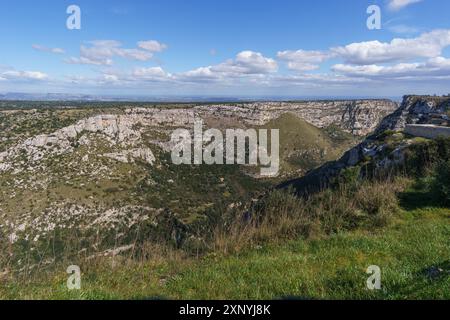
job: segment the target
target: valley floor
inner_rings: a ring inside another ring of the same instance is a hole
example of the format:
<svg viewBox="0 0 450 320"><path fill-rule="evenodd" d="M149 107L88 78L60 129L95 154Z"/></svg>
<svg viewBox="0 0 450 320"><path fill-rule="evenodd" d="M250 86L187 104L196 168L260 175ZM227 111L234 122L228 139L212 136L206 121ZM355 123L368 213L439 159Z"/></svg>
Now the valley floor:
<svg viewBox="0 0 450 320"><path fill-rule="evenodd" d="M180 299L268 299L287 298L310 299L450 299L450 210L441 208L420 208L408 207L390 226L374 232L360 231L347 232L329 237L310 240L299 240L250 249L238 255L218 256L213 254L199 259L181 258L175 254L170 259L166 256L143 263L120 261L82 267L82 289L78 291L67 291L66 286L67 275L62 267L60 272L37 275L32 279L0 282L0 299L146 299L157 298ZM381 290L371 291L367 289L366 282L369 275L365 272L370 264L381 267Z"/></svg>

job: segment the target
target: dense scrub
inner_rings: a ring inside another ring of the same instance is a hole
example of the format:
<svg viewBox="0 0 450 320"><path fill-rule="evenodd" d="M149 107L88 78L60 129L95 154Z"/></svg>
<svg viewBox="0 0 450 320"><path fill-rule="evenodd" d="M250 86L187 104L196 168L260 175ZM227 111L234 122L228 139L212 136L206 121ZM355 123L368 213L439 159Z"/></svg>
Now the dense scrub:
<svg viewBox="0 0 450 320"><path fill-rule="evenodd" d="M46 250L32 253L39 262L27 261L31 253L23 257L22 266L19 270L11 261L11 252L5 247L1 258L2 268L13 282L23 283L25 287L36 278L42 282L42 270L48 270L47 276L53 277L54 272L65 265L76 264L84 265L94 277L105 273L111 255L113 261L124 261L139 270L161 263L172 272L178 273L180 265L188 269L199 261L223 257L227 262L234 256L268 246L281 247L291 240L300 243L323 243L332 238L350 234L366 234L364 241L372 241L370 235L389 230L395 233L395 241L409 241L396 232L392 225L404 218L405 212L411 212L415 215L428 214L426 210L438 210L440 222L430 221L429 228L439 230L439 243L427 243L433 252L448 252L448 246L441 241L448 233L448 227L445 222L449 215L450 165L450 144L448 139L439 139L435 141L424 141L411 145L405 152L405 164L382 175L362 175L363 165L344 169L330 187L317 193L299 197L291 190L273 190L246 206L242 204L234 206L218 201L216 206L205 209L203 217L187 224L169 209L164 210L153 220L143 222L129 230L125 242L116 244L117 253L110 251L100 255L94 255L78 250L81 246L76 240L81 237L76 234L63 236L56 231L47 241ZM325 293L319 290L338 290L339 284L336 288L333 284L321 283L326 288L316 289L313 282L305 288L311 291L311 296L328 297L341 297L329 291ZM406 263L408 268L425 267L424 263L439 262L438 256L433 254L424 261L415 258L408 262L398 262L399 266ZM243 298L235 293L224 296L202 291L196 297ZM178 297L185 297L180 288L185 284L173 287L171 293ZM389 236L375 245L392 248ZM246 265L245 258L239 258L237 265ZM112 242L121 229L107 238ZM133 244L126 251L120 252L125 244ZM220 278L220 266L207 272L217 272ZM448 289L444 289L438 296L449 295ZM401 293L401 288L395 289L393 297ZM276 291L266 293L260 297L267 298ZM429 234L425 229L418 231L423 235ZM345 297L352 297L352 293L348 291ZM387 254L397 254L390 251L386 249ZM339 260L338 255L329 258ZM393 285L399 280L393 278ZM93 239L99 235L91 234ZM283 257L277 257L284 263ZM151 291L158 290L157 285ZM24 253L28 248L21 248ZM355 281L351 276L348 281ZM344 268L344 272L351 272Z"/></svg>
<svg viewBox="0 0 450 320"><path fill-rule="evenodd" d="M428 192L418 184L409 187L395 199L398 212L390 225L382 228L366 228L339 232L325 237L319 230L307 240L298 236L317 224L309 224L310 218L292 219L290 210L298 210L299 199L291 194L278 191L272 194L261 207L266 213L258 223L250 223L233 233L222 233L224 238L215 237L216 250L194 258L186 256L185 250L178 250L165 246L147 243L145 250L150 255L139 260L128 254L108 258L104 257L79 261L82 272L81 291L68 291L65 286L67 279L66 269L74 260L64 261L47 270L42 267L38 273L16 275L0 274L0 299L145 299L154 298L199 299L266 299L291 297L308 299L450 299L450 247L447 240L450 235L450 209L433 207L432 202L422 201L428 198ZM382 290L371 291L366 288L367 267L374 264L380 266L382 273ZM380 212L388 207L367 206L360 198L352 203L367 212ZM365 192L381 192L386 185L368 183L361 195L369 195ZM267 214L267 209L278 205L283 213L281 219ZM276 229L278 240L287 231L283 238L294 236L294 240L276 241L267 241L267 237L275 234ZM401 179L391 182L401 189L407 181ZM396 192L397 188L385 190Z"/></svg>

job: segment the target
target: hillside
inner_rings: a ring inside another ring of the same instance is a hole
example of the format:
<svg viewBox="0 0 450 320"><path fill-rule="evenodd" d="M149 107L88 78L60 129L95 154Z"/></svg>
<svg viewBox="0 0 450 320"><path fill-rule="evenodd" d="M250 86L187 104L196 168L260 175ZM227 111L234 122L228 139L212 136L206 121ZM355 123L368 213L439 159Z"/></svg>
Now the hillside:
<svg viewBox="0 0 450 320"><path fill-rule="evenodd" d="M316 168L326 162L334 160L338 158L347 150L356 144L361 140L358 137L348 133L336 126L332 125L326 128L321 129L311 124L292 113L285 113L257 129L280 129L280 147L281 169L281 176L276 180L281 180L285 177L303 175L310 170Z"/></svg>
<svg viewBox="0 0 450 320"><path fill-rule="evenodd" d="M446 96L442 97L432 96L405 96L399 108L389 115L384 118L374 132L367 137L360 143L346 152L340 159L325 164L309 172L303 176L283 183L278 187L285 188L294 187L300 194L310 192L319 189L323 186L328 184L344 170L353 167L366 167L369 162L372 166L371 171L382 171L394 166L401 165L405 159L405 151L413 144L420 144L421 140L407 135L403 131L408 124L426 124L432 120L431 114L440 118L445 116L450 108L450 97Z"/></svg>
<svg viewBox="0 0 450 320"><path fill-rule="evenodd" d="M373 101L347 102L259 103L228 105L203 105L197 106L175 105L121 107L92 106L36 109L1 110L0 115L0 228L4 245L13 244L16 261L44 259L48 263L67 255L76 255L80 252L90 255L109 250L112 246L130 248L130 243L137 237L159 238L161 233L167 233L181 241L187 229L198 228L210 214L224 215L235 210L243 210L256 198L266 190L288 176L298 176L328 161L338 158L344 151L358 142L361 137L345 132L355 130L359 123L370 122L369 127L394 105L390 101ZM228 128L270 128L281 129L281 171L278 178L260 179L255 168L235 165L231 166L214 165L210 166L174 165L170 158L170 133L177 128L185 128L192 131L194 119L203 119L206 128L217 128L222 131ZM311 108L321 115L314 123L323 127L318 127L298 117L312 118L307 108ZM61 245L55 252L48 249L49 238L62 243L69 241L71 245ZM136 235L143 225L150 229L150 236ZM379 113L369 109L373 105L383 105Z"/></svg>
<svg viewBox="0 0 450 320"><path fill-rule="evenodd" d="M61 262L44 272L40 272L32 277L19 277L14 280L13 275L3 273L0 294L1 299L201 299L411 299L450 299L450 247L447 240L450 236L450 209L433 205L427 191L414 185L412 181L401 179L396 181L369 186L368 193L364 193L364 199L374 201L376 195L384 201L392 202L385 214L391 215L392 220L387 226L374 228L369 225L355 229L345 230L326 236L317 230L306 240L291 223L277 230L279 219L248 231L259 234L249 243L240 243L231 235L228 250L220 246L225 239L216 237L217 249L203 256L186 256L186 252L157 246L148 247L151 253L146 260L134 259L131 253L108 257L98 257L94 260L78 261L83 273L81 291L68 291L64 286L67 276L65 272L66 265L74 260ZM368 291L365 283L368 277L365 270L371 265L381 266L382 290ZM350 207L352 199L341 196L332 200L334 207ZM293 209L287 200L277 207L281 212ZM272 235L270 239L260 237L271 230L277 232L284 230L285 234ZM288 230L297 230L289 236ZM248 236L243 236L240 240L248 240ZM400 190L397 197L393 190ZM330 219L333 213L329 210ZM396 200L399 206L396 210Z"/></svg>
<svg viewBox="0 0 450 320"><path fill-rule="evenodd" d="M445 281L449 247L443 239L448 238L447 166L450 144L447 140L430 140L408 136L401 132L399 124L422 120L414 116L422 104L433 110L447 110L421 99L406 97L400 109L380 120L373 134L362 139L360 127L357 131L345 128L349 105L341 105L340 117L332 107L341 103L325 102L321 111L320 125L300 116L305 111L296 103L247 104L236 106L172 106L98 109L94 108L4 111L0 119L3 127L0 160L0 229L1 233L0 280L8 284L0 294L6 297L67 297L68 292L53 288L59 284L63 265L77 263L89 275L82 296L88 298L141 298L159 296L182 298L269 298L292 296L315 298L399 298L403 296L423 298ZM281 172L278 177L261 179L254 168L244 165L174 165L170 158L170 133L179 127L191 130L196 117L202 118L206 128L280 129ZM390 291L371 295L364 291L361 276L354 273L375 259L389 270L386 280ZM438 265L439 279L426 288L414 287L407 291L412 281L427 282L426 273ZM340 266L317 278L317 263L328 256L331 264ZM241 285L227 290L221 286L233 270ZM447 287L432 292L436 298L449 297ZM286 271L299 267L298 262L306 269L287 278ZM429 254L403 255L413 247ZM203 286L201 279L212 281L217 278L218 286ZM143 278L149 282L139 291L133 291ZM254 295L249 290L264 278ZM137 278L120 277L132 270ZM151 271L158 276L148 278L143 274ZM271 275L262 270L278 270Z"/></svg>

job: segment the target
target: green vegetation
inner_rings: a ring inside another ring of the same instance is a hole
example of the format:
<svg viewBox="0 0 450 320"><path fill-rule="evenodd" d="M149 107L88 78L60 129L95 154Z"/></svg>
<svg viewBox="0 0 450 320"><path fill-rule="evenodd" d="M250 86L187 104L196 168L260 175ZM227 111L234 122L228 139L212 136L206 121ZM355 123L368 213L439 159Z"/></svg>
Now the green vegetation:
<svg viewBox="0 0 450 320"><path fill-rule="evenodd" d="M198 235L192 235L180 245L170 236L180 225L177 219L168 213L159 220L160 229L145 234L161 235L150 241L147 237L132 253L111 257L96 257L92 259L65 259L44 269L19 274L11 273L4 276L0 294L0 298L27 299L143 299L156 297L194 299L260 299L283 298L334 299L450 299L450 293L450 219L450 209L441 204L442 194L436 186L448 185L448 180L438 179L445 163L440 160L429 167L426 174L407 177L397 176L380 179L358 179L358 170L351 168L342 174L343 178L333 187L306 198L299 198L289 191L278 190L269 193L246 213L239 211L222 215L212 211L198 232L207 237L207 241L194 242ZM65 266L76 263L83 269L82 291L69 292L65 287ZM371 265L381 266L382 274L382 291L370 291L366 289L366 268Z"/></svg>
<svg viewBox="0 0 450 320"><path fill-rule="evenodd" d="M157 159L153 166L141 162L123 163L104 157L105 153L119 151L94 134L89 145L75 145L73 153L45 158L35 172L4 173L0 182L0 224L6 231L0 235L0 298L144 299L157 297L199 299L263 299L292 297L318 299L329 298L450 299L450 202L450 139L411 139L401 134L386 131L374 143L375 148L382 147L381 156L391 160L394 152L402 152L404 161L383 172L377 166L377 159L368 156L356 166L343 169L327 189L300 198L291 190L271 190L280 179L259 180L242 172L251 173L248 169L237 166L176 166L171 164L168 154L159 147L149 144ZM319 129L289 113L267 124L264 128L280 128L282 168L284 174L297 176L327 161L336 159L358 140L334 127ZM41 126L49 133L98 110L81 108L74 110L44 110L35 127L25 111L6 113L0 120L2 127L0 151L11 143L36 134ZM38 240L33 233L12 244L7 231L21 229L8 223L24 216L43 232ZM70 292L65 288L67 265L79 264L83 272L82 291ZM366 270L369 265L381 266L383 290L366 291ZM149 130L143 133L146 143L156 138L164 140L165 131ZM92 222L104 218L104 228L90 228ZM51 223L57 224L56 228L46 229ZM12 197L11 185L17 186ZM107 112L123 112L118 108ZM114 254L115 249L125 250Z"/></svg>
<svg viewBox="0 0 450 320"><path fill-rule="evenodd" d="M5 264L14 269L20 269L46 260L57 262L66 257L78 257L80 250L87 257L117 246L128 245L136 239L138 248L145 240L161 241L153 235L169 234L171 239L162 239L195 254L210 250L211 238L215 227L232 223L239 214L249 209L253 199L259 198L282 179L258 179L247 173L251 170L247 167L223 165L201 166L189 165L177 166L172 164L168 153L148 141L168 141L167 131L149 127L143 133L144 141L153 152L157 160L153 166L141 162L126 164L104 157L103 154L119 151L100 136L85 134L90 141L89 145L76 144L70 154L52 155L43 159L40 164L33 172L26 170L15 174L3 173L0 183L0 196L1 208L0 223L5 231L0 237L2 251L13 253L0 258L0 271ZM267 125L272 128L281 128L283 173L300 175L325 161L337 158L347 145L357 141L335 128L331 130L338 139L291 114L287 114ZM64 110L43 109L34 114L36 122L33 126L33 114L26 111L5 112L3 125L7 129L0 134L0 138L4 135L5 146L41 132L47 133L86 117L106 110L81 108ZM89 228L93 213L107 214L109 209L120 209L129 206L138 206L154 209L144 224L133 221L131 212L124 216L125 221L121 222L112 217L115 224L100 230ZM3 222L14 221L19 217L24 221L33 221L33 228L27 227L20 242L9 247L7 238L22 222L8 228ZM118 113L123 112L118 108L110 108L107 113ZM45 231L51 224L57 224L56 228ZM13 197L10 187L15 185ZM50 218L49 212L58 212ZM165 220L176 221L167 225ZM22 160L26 164L26 153ZM39 224L39 232L34 230ZM68 226L78 226L74 230Z"/></svg>
<svg viewBox="0 0 450 320"><path fill-rule="evenodd" d="M432 179L431 188L434 194L438 201L444 205L450 206L450 161L446 161L439 164Z"/></svg>
<svg viewBox="0 0 450 320"><path fill-rule="evenodd" d="M268 242L258 245L254 244L232 254L216 251L199 258L186 257L184 253L155 246L148 248L152 253L152 257L141 261L121 256L82 263L82 291L69 292L65 287L67 276L64 263L49 271L42 271L26 277L4 280L0 290L0 298L9 299L144 299L156 297L194 299L270 299L274 298L343 299L450 299L450 247L448 241L450 234L450 209L422 206L417 207L415 202L407 201L425 191L407 187L399 196L400 210L387 227L376 229L360 229L335 233L329 236L317 235L306 240L302 238L296 240ZM382 271L382 291L370 291L366 289L366 270L369 265L379 265Z"/></svg>
<svg viewBox="0 0 450 320"><path fill-rule="evenodd" d="M321 129L314 126L299 118L295 114L286 113L262 127L265 129L280 129L280 152L282 175L290 175L294 172L297 176L317 167L328 161L332 161L337 159L347 150L358 143L358 138L341 130L335 126L331 126L325 129Z"/></svg>

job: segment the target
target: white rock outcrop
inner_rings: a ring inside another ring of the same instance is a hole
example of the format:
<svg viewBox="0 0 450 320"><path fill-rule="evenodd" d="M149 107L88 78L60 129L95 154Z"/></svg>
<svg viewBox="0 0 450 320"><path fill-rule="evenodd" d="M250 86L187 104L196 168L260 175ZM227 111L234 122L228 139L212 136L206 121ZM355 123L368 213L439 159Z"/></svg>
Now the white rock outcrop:
<svg viewBox="0 0 450 320"><path fill-rule="evenodd" d="M105 154L102 156L124 163L133 163L136 161L135 160L139 159L143 161L148 164L153 165L153 164L156 160L155 156L149 148L136 148L138 149L127 150L121 151L123 152L109 153Z"/></svg>

